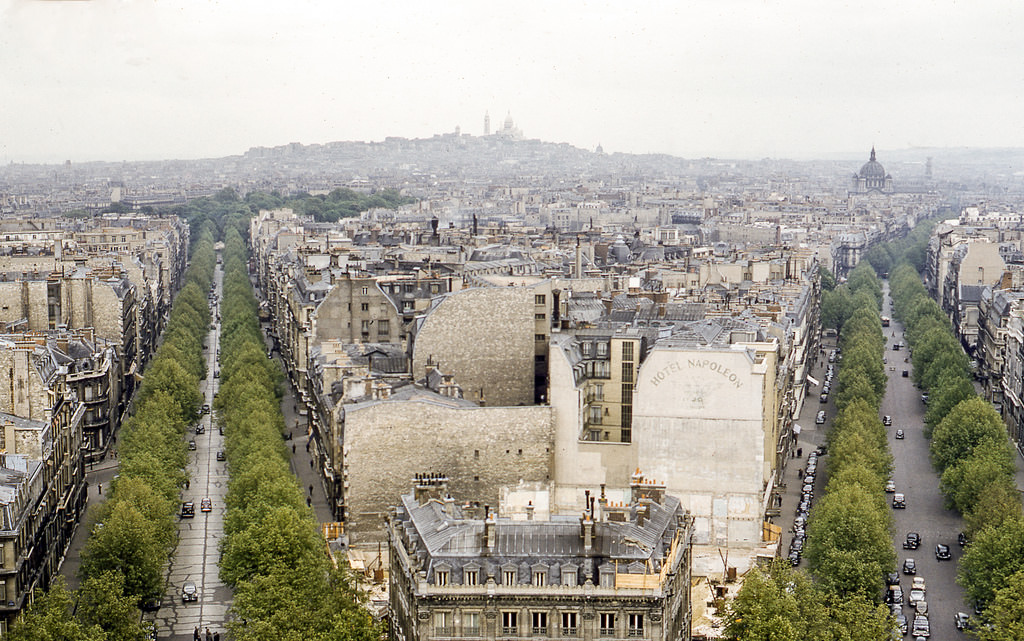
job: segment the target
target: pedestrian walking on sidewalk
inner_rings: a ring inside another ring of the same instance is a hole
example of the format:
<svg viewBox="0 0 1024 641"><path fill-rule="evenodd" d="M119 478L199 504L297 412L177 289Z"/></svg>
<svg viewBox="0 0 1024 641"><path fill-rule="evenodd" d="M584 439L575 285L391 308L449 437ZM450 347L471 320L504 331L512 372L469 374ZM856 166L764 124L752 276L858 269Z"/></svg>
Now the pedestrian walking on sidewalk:
<svg viewBox="0 0 1024 641"><path fill-rule="evenodd" d="M200 641L200 630L198 626L197 625L194 629L193 637L194 641Z"/></svg>
<svg viewBox="0 0 1024 641"><path fill-rule="evenodd" d="M205 631L205 637L206 641L212 641L212 635L210 629L207 627Z"/></svg>
<svg viewBox="0 0 1024 641"><path fill-rule="evenodd" d="M307 507L311 507L311 497L307 497Z"/></svg>
<svg viewBox="0 0 1024 641"><path fill-rule="evenodd" d="M220 635L219 631L215 631L214 634L214 641L220 641Z"/></svg>
<svg viewBox="0 0 1024 641"><path fill-rule="evenodd" d="M312 494L313 490L313 486L311 483L308 487L310 497Z"/></svg>
<svg viewBox="0 0 1024 641"><path fill-rule="evenodd" d="M296 446L293 442L292 446L292 450L293 456L296 452Z"/></svg>

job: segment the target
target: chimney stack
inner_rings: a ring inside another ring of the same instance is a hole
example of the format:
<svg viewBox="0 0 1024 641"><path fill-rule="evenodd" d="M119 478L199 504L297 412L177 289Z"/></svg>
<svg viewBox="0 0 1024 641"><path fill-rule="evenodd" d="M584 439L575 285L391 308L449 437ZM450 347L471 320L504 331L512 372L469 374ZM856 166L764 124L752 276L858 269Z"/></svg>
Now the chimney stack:
<svg viewBox="0 0 1024 641"><path fill-rule="evenodd" d="M584 550L585 554L589 555L593 549L593 531L594 523L592 518L585 512L584 512L581 519Z"/></svg>
<svg viewBox="0 0 1024 641"><path fill-rule="evenodd" d="M496 546L496 541L497 537L496 528L497 523L496 516L490 512L489 506L485 506L485 515L484 529L485 541L488 552L494 553Z"/></svg>

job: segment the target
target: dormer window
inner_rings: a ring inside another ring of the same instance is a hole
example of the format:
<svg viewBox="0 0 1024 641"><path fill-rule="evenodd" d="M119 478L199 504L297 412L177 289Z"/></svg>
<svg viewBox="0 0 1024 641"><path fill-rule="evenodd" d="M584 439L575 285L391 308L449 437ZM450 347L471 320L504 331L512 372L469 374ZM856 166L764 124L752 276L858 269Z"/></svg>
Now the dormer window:
<svg viewBox="0 0 1024 641"><path fill-rule="evenodd" d="M463 583L467 586L475 586L479 585L479 568L465 568L463 574Z"/></svg>
<svg viewBox="0 0 1024 641"><path fill-rule="evenodd" d="M564 586L576 586L578 579L577 573L578 571L578 566L570 564L566 564L561 567L561 584Z"/></svg>
<svg viewBox="0 0 1024 641"><path fill-rule="evenodd" d="M548 566L544 564L537 564L531 567L531 585L538 587L542 587L548 585Z"/></svg>
<svg viewBox="0 0 1024 641"><path fill-rule="evenodd" d="M434 574L434 584L437 586L445 586L450 585L451 573L451 566L446 563L441 563L435 567Z"/></svg>
<svg viewBox="0 0 1024 641"><path fill-rule="evenodd" d="M517 567L514 565L507 565L502 567L501 577L502 575L502 585L507 586L515 585L517 581Z"/></svg>

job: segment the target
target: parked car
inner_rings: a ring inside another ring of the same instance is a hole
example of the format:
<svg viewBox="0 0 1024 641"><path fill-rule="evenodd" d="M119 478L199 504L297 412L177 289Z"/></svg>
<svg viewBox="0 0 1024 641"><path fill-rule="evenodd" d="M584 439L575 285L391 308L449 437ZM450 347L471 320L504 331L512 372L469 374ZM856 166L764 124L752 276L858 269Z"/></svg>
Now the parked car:
<svg viewBox="0 0 1024 641"><path fill-rule="evenodd" d="M901 440L905 438L905 434L903 429L897 429L895 433L895 438Z"/></svg>
<svg viewBox="0 0 1024 641"><path fill-rule="evenodd" d="M180 514L181 518L189 518L194 517L194 513L195 509L194 502L188 501L182 504L181 510Z"/></svg>
<svg viewBox="0 0 1024 641"><path fill-rule="evenodd" d="M900 574L897 572L891 572L886 575L886 586L899 585L900 583Z"/></svg>
<svg viewBox="0 0 1024 641"><path fill-rule="evenodd" d="M884 415L883 418L883 425L887 426L891 426L892 424L892 419L890 415Z"/></svg>
<svg viewBox="0 0 1024 641"><path fill-rule="evenodd" d="M195 429L195 433L198 435L204 434L205 432L205 428L201 423L196 425Z"/></svg>
<svg viewBox="0 0 1024 641"><path fill-rule="evenodd" d="M894 480L890 479L886 482L885 491L887 493L895 493L896 486Z"/></svg>
<svg viewBox="0 0 1024 641"><path fill-rule="evenodd" d="M827 403L829 397L828 393L821 393L819 398L819 402L822 403Z"/></svg>
<svg viewBox="0 0 1024 641"><path fill-rule="evenodd" d="M183 584L182 591L182 599L183 603L198 601L198 591L194 582L188 581Z"/></svg>
<svg viewBox="0 0 1024 641"><path fill-rule="evenodd" d="M909 371L905 369L903 370L902 371L902 377L906 378L907 377L909 376Z"/></svg>
<svg viewBox="0 0 1024 641"><path fill-rule="evenodd" d="M921 399L923 403L927 404L929 401L929 395L928 393L925 393L921 394Z"/></svg>
<svg viewBox="0 0 1024 641"><path fill-rule="evenodd" d="M823 409L817 413L815 421L816 424L824 424L826 420L826 413Z"/></svg>
<svg viewBox="0 0 1024 641"><path fill-rule="evenodd" d="M962 547L966 545L967 543L967 538L965 533L964 532L960 532L959 534L958 532L958 544Z"/></svg>
<svg viewBox="0 0 1024 641"><path fill-rule="evenodd" d="M916 550L919 546L921 541L920 536L917 532L909 532L906 536L906 538L903 544L903 548L906 549Z"/></svg>
<svg viewBox="0 0 1024 641"><path fill-rule="evenodd" d="M970 614L962 612L957 612L954 618L955 626L957 630L964 630L968 628L970 620Z"/></svg>
<svg viewBox="0 0 1024 641"><path fill-rule="evenodd" d="M193 439L188 442L188 450L193 451L197 450L197 445L195 440Z"/></svg>
<svg viewBox="0 0 1024 641"><path fill-rule="evenodd" d="M911 632L912 636L917 637L930 637L930 626L928 618L923 616L915 616Z"/></svg>
<svg viewBox="0 0 1024 641"><path fill-rule="evenodd" d="M892 501L892 505L894 509L905 509L906 505L906 501L904 493L894 493Z"/></svg>
<svg viewBox="0 0 1024 641"><path fill-rule="evenodd" d="M903 569L903 573L908 575L912 575L916 574L916 561L912 558L908 558L904 560Z"/></svg>
<svg viewBox="0 0 1024 641"><path fill-rule="evenodd" d="M893 604L904 604L904 595L902 589L899 585L890 585L886 595L886 603Z"/></svg>
<svg viewBox="0 0 1024 641"><path fill-rule="evenodd" d="M219 461L225 461L225 453L222 451L218 451L216 454L216 460Z"/></svg>
<svg viewBox="0 0 1024 641"><path fill-rule="evenodd" d="M895 615L895 619L898 627L900 631L901 635L906 635L908 631L908 623L907 619L904 614L901 612Z"/></svg>
<svg viewBox="0 0 1024 641"><path fill-rule="evenodd" d="M949 546L944 544L937 544L935 550L935 555L937 560L951 560L951 555Z"/></svg>

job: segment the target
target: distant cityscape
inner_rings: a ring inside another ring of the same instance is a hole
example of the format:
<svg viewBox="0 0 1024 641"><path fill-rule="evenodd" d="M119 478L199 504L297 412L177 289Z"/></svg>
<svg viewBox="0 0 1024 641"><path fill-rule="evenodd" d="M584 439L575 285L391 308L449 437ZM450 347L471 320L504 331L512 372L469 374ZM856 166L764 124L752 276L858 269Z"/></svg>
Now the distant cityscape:
<svg viewBox="0 0 1024 641"><path fill-rule="evenodd" d="M770 557L785 557L782 499L808 415L830 407L816 372L837 341L821 319L822 274L843 281L874 249L937 220L924 259L924 284L945 313L971 360L982 394L1001 412L1014 445L1024 449L1024 151L904 150L891 160L868 144L857 161L748 161L607 153L528 139L509 116L492 133L489 113L481 135L446 133L427 138L257 148L223 159L0 166L0 402L3 523L0 530L0 618L9 624L58 573L87 508L89 465L107 462L184 279L194 228L172 208L225 193L242 200L253 194L328 196L338 188L366 194L392 189L411 202L328 223L285 206L255 209L249 221L250 265L269 355L282 365L296 421L285 426L310 456L310 497L323 496L330 549L366 576L376 614L386 616L393 639L508 638L536 633L545 638L716 639L722 618L711 605L731 582Z"/></svg>

